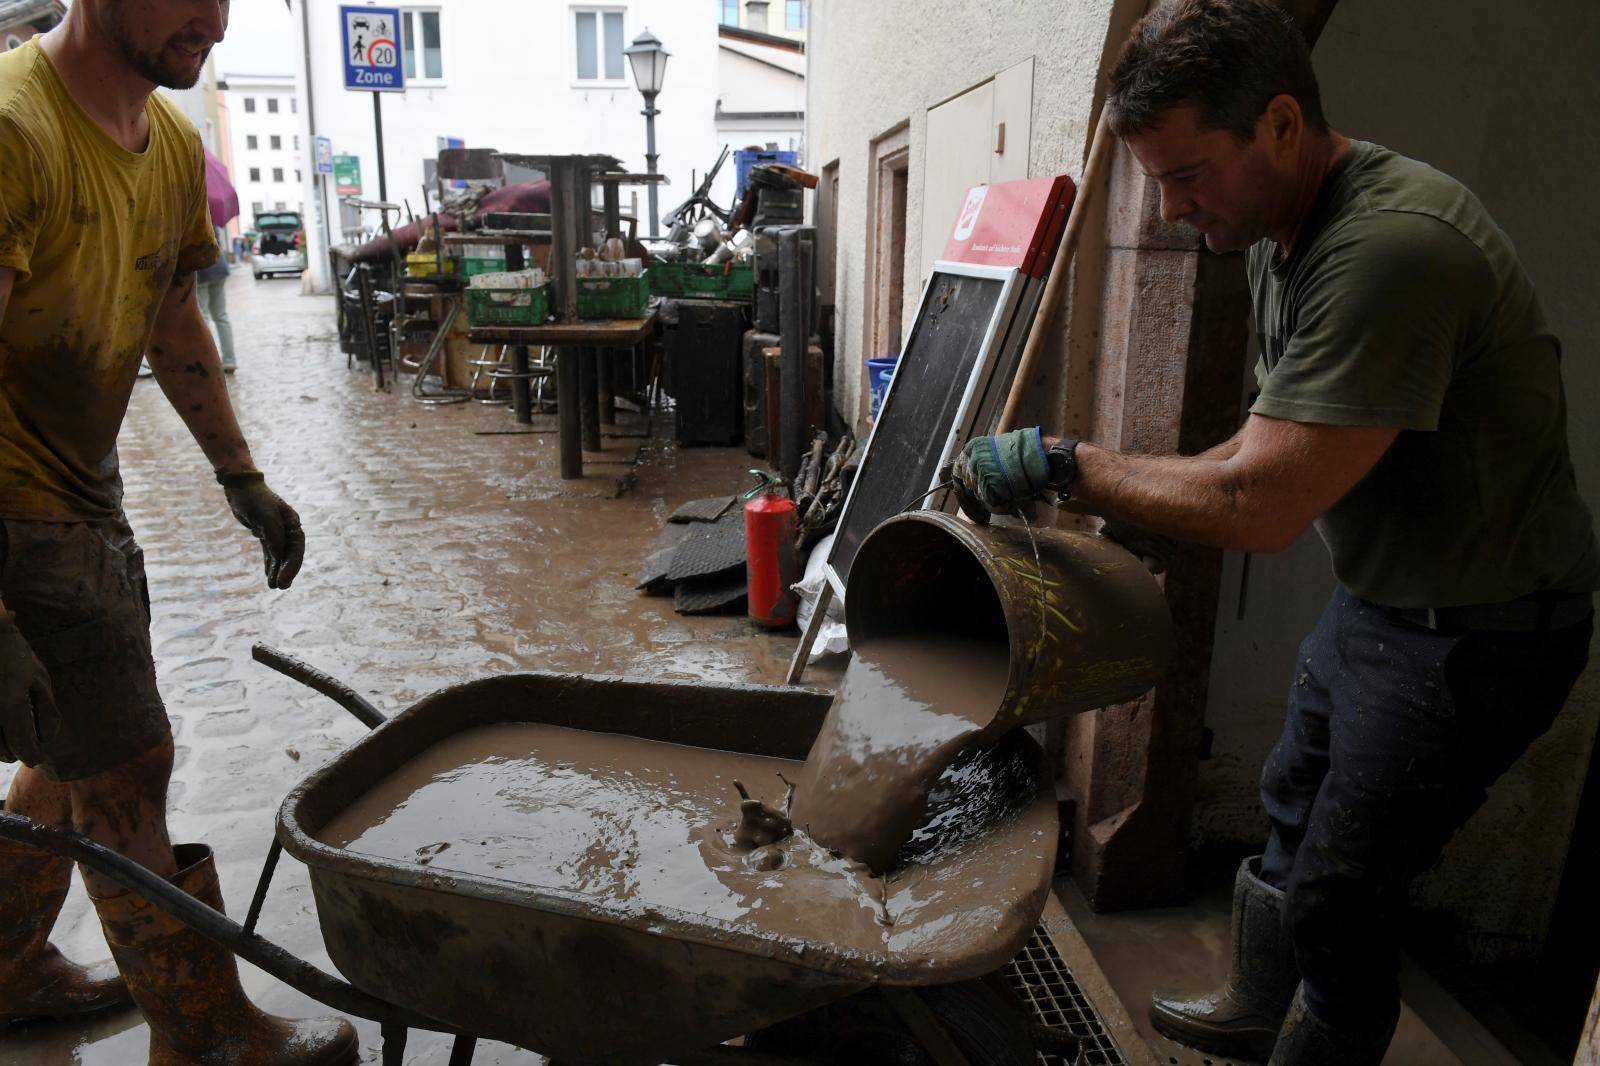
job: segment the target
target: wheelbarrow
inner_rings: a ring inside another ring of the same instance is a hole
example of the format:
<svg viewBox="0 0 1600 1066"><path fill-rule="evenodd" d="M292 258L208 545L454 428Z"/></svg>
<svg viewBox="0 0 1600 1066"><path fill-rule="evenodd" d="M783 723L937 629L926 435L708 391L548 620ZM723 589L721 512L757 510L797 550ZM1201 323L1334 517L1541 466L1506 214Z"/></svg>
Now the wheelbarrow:
<svg viewBox="0 0 1600 1066"><path fill-rule="evenodd" d="M258 643L254 658L331 697L374 730L292 790L279 811L277 830L244 925L238 925L139 865L79 835L0 812L0 835L62 854L144 895L160 908L286 983L335 1010L381 1023L384 1063L399 1066L409 1028L456 1034L450 1066L470 1064L477 1038L495 1039L545 1054L562 1066L653 1064L773 1066L863 1061L1019 1066L1035 1062L1034 1045L1069 1056L1076 1043L1070 1033L1030 1024L991 979L1026 942L1046 903L1057 837L1056 804L1041 749L1018 729L982 755L1003 768L986 779L1015 792L1004 816L985 830L907 860L920 897L971 900L953 910L942 935L885 936L881 950L851 950L831 941L825 928L806 936L766 934L747 925L650 905L626 905L574 892L368 855L327 844L316 835L333 818L397 767L453 734L483 726L531 722L788 760L803 761L830 705L829 695L790 687L727 685L540 673L496 676L445 688L389 720L347 685ZM283 950L254 932L281 849L306 863L327 950L348 984ZM997 886L984 873L1000 862L1023 865L1024 873Z"/></svg>

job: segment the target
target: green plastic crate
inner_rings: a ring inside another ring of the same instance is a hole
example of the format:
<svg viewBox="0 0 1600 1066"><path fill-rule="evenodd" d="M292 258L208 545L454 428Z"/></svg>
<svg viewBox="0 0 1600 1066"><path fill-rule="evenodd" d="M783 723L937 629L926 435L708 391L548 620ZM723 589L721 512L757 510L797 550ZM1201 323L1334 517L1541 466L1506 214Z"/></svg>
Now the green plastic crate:
<svg viewBox="0 0 1600 1066"><path fill-rule="evenodd" d="M461 275L468 278L482 274L504 272L507 268L505 257L462 257L460 261L461 267Z"/></svg>
<svg viewBox="0 0 1600 1066"><path fill-rule="evenodd" d="M545 285L537 288L521 288L499 289L472 287L466 289L468 321L473 325L540 325L548 317L549 303L549 286Z"/></svg>
<svg viewBox="0 0 1600 1066"><path fill-rule="evenodd" d="M651 291L657 295L678 297L697 296L727 299L751 298L754 292L754 268L752 263L699 264L695 263L657 262L652 264L648 272L652 279Z"/></svg>
<svg viewBox="0 0 1600 1066"><path fill-rule="evenodd" d="M650 271L646 270L637 276L581 276L577 278L577 311L580 319L642 318L647 312L650 290Z"/></svg>

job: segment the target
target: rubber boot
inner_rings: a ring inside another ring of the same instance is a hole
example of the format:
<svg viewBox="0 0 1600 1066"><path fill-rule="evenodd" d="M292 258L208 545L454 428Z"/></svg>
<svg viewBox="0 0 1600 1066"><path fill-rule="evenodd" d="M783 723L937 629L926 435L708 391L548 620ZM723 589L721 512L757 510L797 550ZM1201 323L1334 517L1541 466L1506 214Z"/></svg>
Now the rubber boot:
<svg viewBox="0 0 1600 1066"><path fill-rule="evenodd" d="M1229 976L1221 987L1207 993L1157 992L1151 998L1150 1019L1157 1032L1179 1043L1223 1056L1265 1061L1270 1056L1299 981L1291 943L1281 920L1283 893L1257 878L1260 862L1259 855L1242 863L1236 876L1231 927L1231 962Z"/></svg>
<svg viewBox="0 0 1600 1066"><path fill-rule="evenodd" d="M239 982L236 960L225 947L162 912L135 892L94 899L109 945L150 1028L149 1066L337 1066L356 1062L359 1045L352 1025L338 1017L303 1020L281 1018L263 1013L247 998ZM171 883L220 912L224 908L210 848L191 843L173 847L179 870Z"/></svg>
<svg viewBox="0 0 1600 1066"><path fill-rule="evenodd" d="M1339 1030L1322 1021L1309 1009L1302 986L1295 994L1270 1059L1269 1066L1380 1066L1394 1033L1398 1019L1398 1008L1387 1020L1386 1024L1375 1024L1362 1031Z"/></svg>
<svg viewBox="0 0 1600 1066"><path fill-rule="evenodd" d="M132 999L112 960L85 969L69 961L47 940L70 887L72 864L68 859L10 840L0 839L0 1025L37 1020L67 1020L131 1005Z"/></svg>

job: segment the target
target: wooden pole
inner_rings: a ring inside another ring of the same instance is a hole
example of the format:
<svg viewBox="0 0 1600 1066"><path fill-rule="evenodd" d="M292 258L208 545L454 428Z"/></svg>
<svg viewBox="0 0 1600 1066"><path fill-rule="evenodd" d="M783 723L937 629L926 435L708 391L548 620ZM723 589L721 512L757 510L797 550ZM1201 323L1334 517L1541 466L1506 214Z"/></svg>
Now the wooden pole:
<svg viewBox="0 0 1600 1066"><path fill-rule="evenodd" d="M1094 195L1102 184L1102 173L1107 167L1114 138L1109 130L1106 107L1102 106L1082 176L1046 286L1015 375L1010 393L996 428L997 433L1013 428L1024 395L1044 344L1057 308L1063 301L1072 260Z"/></svg>

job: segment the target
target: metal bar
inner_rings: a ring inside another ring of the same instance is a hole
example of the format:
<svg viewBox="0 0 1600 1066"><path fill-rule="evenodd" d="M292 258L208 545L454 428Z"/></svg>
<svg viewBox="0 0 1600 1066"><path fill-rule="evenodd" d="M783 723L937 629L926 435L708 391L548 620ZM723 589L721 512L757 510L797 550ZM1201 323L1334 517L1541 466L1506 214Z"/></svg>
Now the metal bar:
<svg viewBox="0 0 1600 1066"><path fill-rule="evenodd" d="M229 951L299 991L334 1010L391 1025L451 1033L458 1030L372 996L302 960L277 945L243 929L239 924L141 865L72 830L41 824L16 814L0 811L0 837L63 856L145 898L157 909L226 947Z"/></svg>
<svg viewBox="0 0 1600 1066"><path fill-rule="evenodd" d="M609 348L595 348L594 352L598 397L598 413L601 426L616 426L615 384L616 351Z"/></svg>
<svg viewBox="0 0 1600 1066"><path fill-rule="evenodd" d="M374 118L380 201L387 201L385 157L381 105L381 93L374 90L372 94Z"/></svg>
<svg viewBox="0 0 1600 1066"><path fill-rule="evenodd" d="M470 1066L475 1054L476 1038L466 1034L461 1034L456 1037L452 1045L448 1066Z"/></svg>
<svg viewBox="0 0 1600 1066"><path fill-rule="evenodd" d="M280 841L274 836L270 845L243 928L247 934L254 934L282 849Z"/></svg>
<svg viewBox="0 0 1600 1066"><path fill-rule="evenodd" d="M620 207L620 190L616 182L605 182L602 187L603 201L603 213L606 238L622 238Z"/></svg>
<svg viewBox="0 0 1600 1066"><path fill-rule="evenodd" d="M527 345L512 346L512 369L515 376L511 377L512 405L515 421L520 424L531 424L532 404L531 382L526 375L530 369L530 360ZM505 246L507 271L521 271L526 265L521 241Z"/></svg>
<svg viewBox="0 0 1600 1066"><path fill-rule="evenodd" d="M387 717L371 703L346 684L298 659L258 642L252 646L252 657L257 661L330 698L370 728L375 728L387 721Z"/></svg>
<svg viewBox="0 0 1600 1066"><path fill-rule="evenodd" d="M599 422L598 349L591 347L576 349L580 353L579 376L581 393L580 400L582 448L587 451L598 452L602 449Z"/></svg>
<svg viewBox="0 0 1600 1066"><path fill-rule="evenodd" d="M809 656L825 619L827 609L832 604L833 592L831 583L824 582L813 612L790 664L786 680L786 684L799 684L809 661Z"/></svg>
<svg viewBox="0 0 1600 1066"><path fill-rule="evenodd" d="M562 479L576 479L583 477L582 437L580 414L580 389L578 361L581 357L580 349L573 346L562 346L556 353L557 400L560 435L560 466Z"/></svg>
<svg viewBox="0 0 1600 1066"><path fill-rule="evenodd" d="M408 1026L386 1024L381 1027L382 1051L382 1066L403 1066L404 1053L408 1038Z"/></svg>
<svg viewBox="0 0 1600 1066"><path fill-rule="evenodd" d="M463 297L451 294L445 297L450 303L443 322L438 326L426 354L417 367L412 386L412 396L415 401L428 405L445 405L466 402L472 395L470 390L444 384L448 374L445 367L439 367L438 374L441 380L440 392L428 392L425 385L426 378L443 356L448 344L449 335L460 312Z"/></svg>

